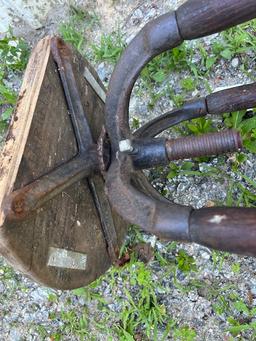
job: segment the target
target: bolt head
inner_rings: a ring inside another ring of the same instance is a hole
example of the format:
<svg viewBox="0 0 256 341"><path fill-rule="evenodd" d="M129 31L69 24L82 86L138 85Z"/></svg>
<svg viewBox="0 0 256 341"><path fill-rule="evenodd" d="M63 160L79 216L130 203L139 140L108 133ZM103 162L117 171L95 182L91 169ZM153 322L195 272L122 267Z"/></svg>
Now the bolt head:
<svg viewBox="0 0 256 341"><path fill-rule="evenodd" d="M132 140L127 139L125 140L123 140L119 142L119 151L122 152L131 152L133 151L133 147L131 141Z"/></svg>

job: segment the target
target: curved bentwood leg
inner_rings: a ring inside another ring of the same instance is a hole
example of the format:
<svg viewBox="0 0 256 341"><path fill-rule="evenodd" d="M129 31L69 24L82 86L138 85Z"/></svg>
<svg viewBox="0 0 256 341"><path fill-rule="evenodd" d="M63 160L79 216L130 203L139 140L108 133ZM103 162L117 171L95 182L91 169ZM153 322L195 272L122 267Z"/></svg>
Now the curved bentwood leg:
<svg viewBox="0 0 256 341"><path fill-rule="evenodd" d="M256 0L190 0L185 3L175 12L168 13L147 24L128 46L115 69L111 79L106 104L106 110L107 130L110 138L112 151L112 162L107 174L107 194L115 210L128 221L138 225L150 232L167 239L199 243L216 249L256 256L256 209L250 208L207 208L196 210L160 199L144 178L141 182L135 180L139 172L135 170L136 164L136 155L140 150L140 144L136 140L141 138L141 145L157 143L157 148L154 157L168 153L168 149L164 148L158 140L146 142L145 138L151 138L168 127L184 120L211 114L216 114L255 106L256 102L255 84L235 88L212 94L203 99L192 102L177 111L167 114L150 122L139 130L133 136L129 127L129 101L133 87L143 67L155 56L180 44L185 40L194 39L212 34L247 21L256 17ZM240 147L239 136L234 133L228 134L223 140L235 150ZM225 142L221 142L218 151L225 151ZM215 139L207 139L212 143Z"/></svg>

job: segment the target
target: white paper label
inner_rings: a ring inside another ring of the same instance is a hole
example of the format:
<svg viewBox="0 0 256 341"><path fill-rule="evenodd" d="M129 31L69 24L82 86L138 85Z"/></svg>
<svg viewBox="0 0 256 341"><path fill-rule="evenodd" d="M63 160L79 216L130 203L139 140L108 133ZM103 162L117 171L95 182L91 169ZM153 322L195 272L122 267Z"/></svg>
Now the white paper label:
<svg viewBox="0 0 256 341"><path fill-rule="evenodd" d="M82 253L71 251L69 250L52 247L49 248L49 253L48 266L63 268L80 270L84 270L86 269L87 259L87 255Z"/></svg>

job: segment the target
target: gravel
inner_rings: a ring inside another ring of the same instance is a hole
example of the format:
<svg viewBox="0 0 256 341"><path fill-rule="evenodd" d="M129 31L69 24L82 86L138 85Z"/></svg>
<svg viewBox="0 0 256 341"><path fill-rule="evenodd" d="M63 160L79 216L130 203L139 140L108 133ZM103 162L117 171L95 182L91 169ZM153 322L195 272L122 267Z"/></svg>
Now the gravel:
<svg viewBox="0 0 256 341"><path fill-rule="evenodd" d="M219 294L223 288L227 288L224 292L226 296L234 289L240 298L253 308L256 304L256 293L255 262L254 258L231 255L220 255L205 247L197 245L178 244L175 250L170 253L165 243L161 242L154 237L144 234L142 239L170 259L174 259L179 249L184 249L190 255L194 257L198 271L185 274L179 270L177 276L180 287L174 285L175 280L172 273L168 273L168 269L160 266L156 260L151 261L148 265L152 272L155 281L161 282L165 292L159 292L158 296L164 305L170 317L175 318L180 326L188 326L196 331L197 335L196 340L216 341L221 340L232 340L228 329L227 313L217 314L214 308L218 302ZM13 341L24 340L58 340L56 334L61 334L61 340L79 340L72 330L66 328L67 322L62 313L74 311L78 316L82 316L86 308L92 338L96 340L109 340L105 333L97 329L92 321L100 321L104 313L98 307L98 301L94 298L89 299L85 296L78 296L71 292L61 292L40 286L12 270L6 263L4 259L0 259L0 339ZM111 31L118 23L125 35L127 44L142 26L151 19L171 9L175 8L184 1L126 1L122 0L112 5L103 2L96 10L101 17L102 27L92 32L91 40L98 41L103 31ZM218 182L210 177L193 176L195 177L178 176L171 181L156 173L147 172L154 186L160 190L166 189L168 193L168 198L179 204L190 205L196 208L208 206L212 203L225 201L227 189L226 181ZM211 87L215 89L248 82L249 78L239 70L240 60L234 57L229 63L221 62L216 69L213 76L209 81ZM115 323L122 304L116 298L126 299L123 286L123 278L116 274L114 278L114 283L110 284L108 274L97 287L94 292L102 295L107 302L108 309L115 313L113 318L108 324ZM135 93L139 86L138 82L133 95L130 105L131 116L139 117L142 123L174 107L172 102L164 98L157 104L154 111L148 111L148 103L150 99L146 93L139 98ZM19 32L31 41L38 38L50 31L55 31L54 19L61 17L59 8L55 18L53 10L49 16L51 20L40 33L34 32L33 40L22 26ZM255 179L256 162L255 156L249 154L248 159L242 166L241 172L251 178ZM103 82L107 84L113 68L104 62L95 66ZM242 181L231 170L232 157L223 168L236 181ZM182 75L175 74L167 80L173 88ZM219 35L214 35L203 40L207 47ZM243 340L253 340L253 334L249 332L243 334ZM239 264L241 270L235 273L232 267L235 264ZM219 159L213 159L206 165L215 166ZM193 287L186 291L190 284L196 282L202 285ZM200 95L206 95L206 89L201 88ZM199 169L203 168L206 164L200 163ZM88 336L81 339L92 339ZM199 95L195 91L192 96ZM19 34L17 26L15 30ZM194 63L199 62L195 58ZM15 84L19 83L16 79Z"/></svg>

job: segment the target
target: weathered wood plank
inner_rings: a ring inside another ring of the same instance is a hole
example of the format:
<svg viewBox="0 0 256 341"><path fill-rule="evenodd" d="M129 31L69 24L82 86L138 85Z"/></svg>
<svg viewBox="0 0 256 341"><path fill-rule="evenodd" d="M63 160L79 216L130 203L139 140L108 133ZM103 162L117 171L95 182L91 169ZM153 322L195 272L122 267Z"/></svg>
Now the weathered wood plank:
<svg viewBox="0 0 256 341"><path fill-rule="evenodd" d="M3 198L12 191L16 178L27 140L37 101L41 88L50 56L50 38L48 37L39 42L32 54L27 67L16 108L14 112L7 137L0 158L0 227L4 221Z"/></svg>
<svg viewBox="0 0 256 341"><path fill-rule="evenodd" d="M51 39L46 37L33 51L25 76L17 109L13 119L2 158L5 162L2 168L0 182L1 186L1 213L2 221L0 225L0 252L18 269L42 284L61 289L69 289L86 285L105 272L111 263L98 211L87 178L75 183L49 201L42 207L22 221L9 221L4 219L4 201L13 190L21 188L37 179L59 166L63 166L78 153L76 137L73 129L59 75L57 68L50 51ZM99 82L92 67L78 55L74 53L72 66L76 78L85 114L92 128L93 138L97 141L104 122L104 104L83 76L83 71L86 66ZM118 237L118 245L121 245L126 229L126 225L115 213L112 218L115 223L114 229ZM103 179L98 175L91 179L96 183L97 195L105 196Z"/></svg>

